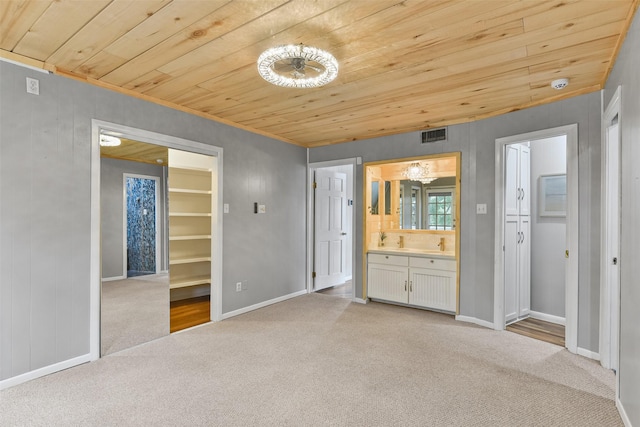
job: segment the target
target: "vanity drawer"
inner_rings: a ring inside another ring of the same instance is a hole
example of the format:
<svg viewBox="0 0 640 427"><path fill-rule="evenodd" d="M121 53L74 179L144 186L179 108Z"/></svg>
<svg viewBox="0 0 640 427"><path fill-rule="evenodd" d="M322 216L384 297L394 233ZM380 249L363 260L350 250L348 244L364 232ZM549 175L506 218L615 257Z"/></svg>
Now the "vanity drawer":
<svg viewBox="0 0 640 427"><path fill-rule="evenodd" d="M368 254L368 263L372 263L389 265L404 266L409 266L409 258L406 256L402 256L379 254Z"/></svg>
<svg viewBox="0 0 640 427"><path fill-rule="evenodd" d="M410 257L410 266L413 267L429 269L433 269L451 271L456 271L456 260L454 259L449 260L449 259L434 258L422 257Z"/></svg>

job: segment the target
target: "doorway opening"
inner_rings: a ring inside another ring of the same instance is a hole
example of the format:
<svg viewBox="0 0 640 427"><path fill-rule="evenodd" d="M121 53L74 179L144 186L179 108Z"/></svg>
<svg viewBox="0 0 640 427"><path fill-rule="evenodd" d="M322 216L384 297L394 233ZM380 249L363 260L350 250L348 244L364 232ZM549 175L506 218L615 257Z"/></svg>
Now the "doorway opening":
<svg viewBox="0 0 640 427"><path fill-rule="evenodd" d="M353 277L353 261L355 257L354 233L355 229L354 209L355 179L355 169L356 159L315 163L309 165L309 180L312 189L309 193L309 211L308 221L310 233L309 238L309 258L308 292L318 292L329 295L355 300L355 289Z"/></svg>
<svg viewBox="0 0 640 427"><path fill-rule="evenodd" d="M176 217L180 223L174 228L175 234L169 230L160 237L156 236L155 261L155 271L160 273L153 276L128 277L106 277L112 280L124 279L134 281L148 281L148 277L163 276L162 280L167 282L165 311L168 320L169 306L170 281L178 281L181 288L192 285L199 286L203 284L203 274L207 273L207 294L211 296L211 302L208 306L207 318L214 322L222 318L222 153L222 148L116 124L92 120L92 152L91 203L92 207L91 238L91 310L90 341L91 361L100 358L101 339L105 338L101 334L102 285L105 266L103 260L103 241L109 237L107 233L100 233L104 223L110 219L108 214L101 213L101 207L113 205L113 201L123 199L123 173L120 174L119 195L109 200L102 188L102 171L100 135L107 135L140 143L156 149L147 162L165 169L160 175L161 181L156 181L155 187L162 197L156 192L155 198L156 202L155 215L162 211L162 219L156 218L155 232L165 229L170 217ZM167 153L172 150L179 153L175 169L191 169L187 175L194 175L197 179L182 179L184 185L173 186L167 180L169 165ZM194 238L209 241L206 245L200 243L189 245L189 250L196 248L208 251L204 257L187 251L180 254L172 254L169 250L169 240L184 241ZM194 154L209 159L206 170L198 166L184 165L184 158ZM117 233L119 245L122 251L123 242L120 232L126 233L126 208L119 218L124 220ZM180 277L167 279L167 271L170 265L175 265L180 272ZM173 206L179 209L173 213L169 211L167 193L175 192ZM209 189L191 188L192 184L197 186L207 180L199 178L203 175L208 178ZM148 206L137 206L144 216L152 216ZM127 257L120 255L124 266L119 266L119 272L127 271ZM188 270L202 274L195 280L187 274ZM191 233L190 227L196 223L201 228ZM153 272L153 268L147 265L139 269ZM187 203L190 197L199 200L194 204ZM183 266L194 263L198 265L190 269ZM165 155L157 156L158 147ZM163 245L156 247L162 239ZM118 205L123 206L123 202L119 200ZM205 273L203 264L208 267ZM167 321L167 333L170 328ZM163 207L158 207L159 200ZM206 204L209 210L204 210Z"/></svg>
<svg viewBox="0 0 640 427"><path fill-rule="evenodd" d="M126 172L123 176L124 198L124 226L126 227L124 243L126 262L122 264L126 267L125 277L133 277L159 273L159 264L158 260L159 252L159 214L157 206L159 198L159 177L128 174Z"/></svg>
<svg viewBox="0 0 640 427"><path fill-rule="evenodd" d="M496 140L496 229L494 301L494 328L502 331L509 325L524 319L535 319L509 329L525 330L524 334L535 335L548 341L556 341L564 328L564 345L573 353L577 353L577 268L578 262L577 205L577 125L570 125Z"/></svg>

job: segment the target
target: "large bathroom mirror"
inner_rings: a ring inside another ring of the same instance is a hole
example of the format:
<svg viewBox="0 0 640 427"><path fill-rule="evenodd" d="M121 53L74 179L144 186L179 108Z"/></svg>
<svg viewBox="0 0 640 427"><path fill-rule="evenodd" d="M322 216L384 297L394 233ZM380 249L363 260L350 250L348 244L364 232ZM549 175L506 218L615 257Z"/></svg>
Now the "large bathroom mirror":
<svg viewBox="0 0 640 427"><path fill-rule="evenodd" d="M457 219L456 211L458 155L454 154L442 155L369 165L366 169L368 187L367 198L369 215L378 216L375 220L381 230L455 230Z"/></svg>

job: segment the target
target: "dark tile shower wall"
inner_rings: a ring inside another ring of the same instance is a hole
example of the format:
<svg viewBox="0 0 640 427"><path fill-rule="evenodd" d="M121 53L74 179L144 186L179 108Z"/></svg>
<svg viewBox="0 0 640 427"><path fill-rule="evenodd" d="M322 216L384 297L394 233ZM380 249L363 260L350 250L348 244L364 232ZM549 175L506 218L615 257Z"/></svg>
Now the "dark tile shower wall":
<svg viewBox="0 0 640 427"><path fill-rule="evenodd" d="M128 177L126 181L127 191L127 266L128 276L156 272L156 226L155 222L156 212L155 187L156 183L154 179L134 178Z"/></svg>

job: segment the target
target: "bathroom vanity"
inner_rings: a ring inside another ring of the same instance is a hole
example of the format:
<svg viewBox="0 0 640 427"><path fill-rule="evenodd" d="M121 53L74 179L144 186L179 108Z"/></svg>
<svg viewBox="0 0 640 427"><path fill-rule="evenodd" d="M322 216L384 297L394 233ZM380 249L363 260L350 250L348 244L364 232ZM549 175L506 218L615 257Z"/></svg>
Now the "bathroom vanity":
<svg viewBox="0 0 640 427"><path fill-rule="evenodd" d="M457 280L456 261L454 253L450 252L419 250L415 249L381 249L369 250L367 256L367 296L371 299L408 305L423 308L452 313L457 312Z"/></svg>
<svg viewBox="0 0 640 427"><path fill-rule="evenodd" d="M363 294L368 299L455 314L458 309L458 263L460 204L460 153L441 153L418 158L402 159L386 162L374 162L365 164L365 205L363 246L367 263Z"/></svg>

